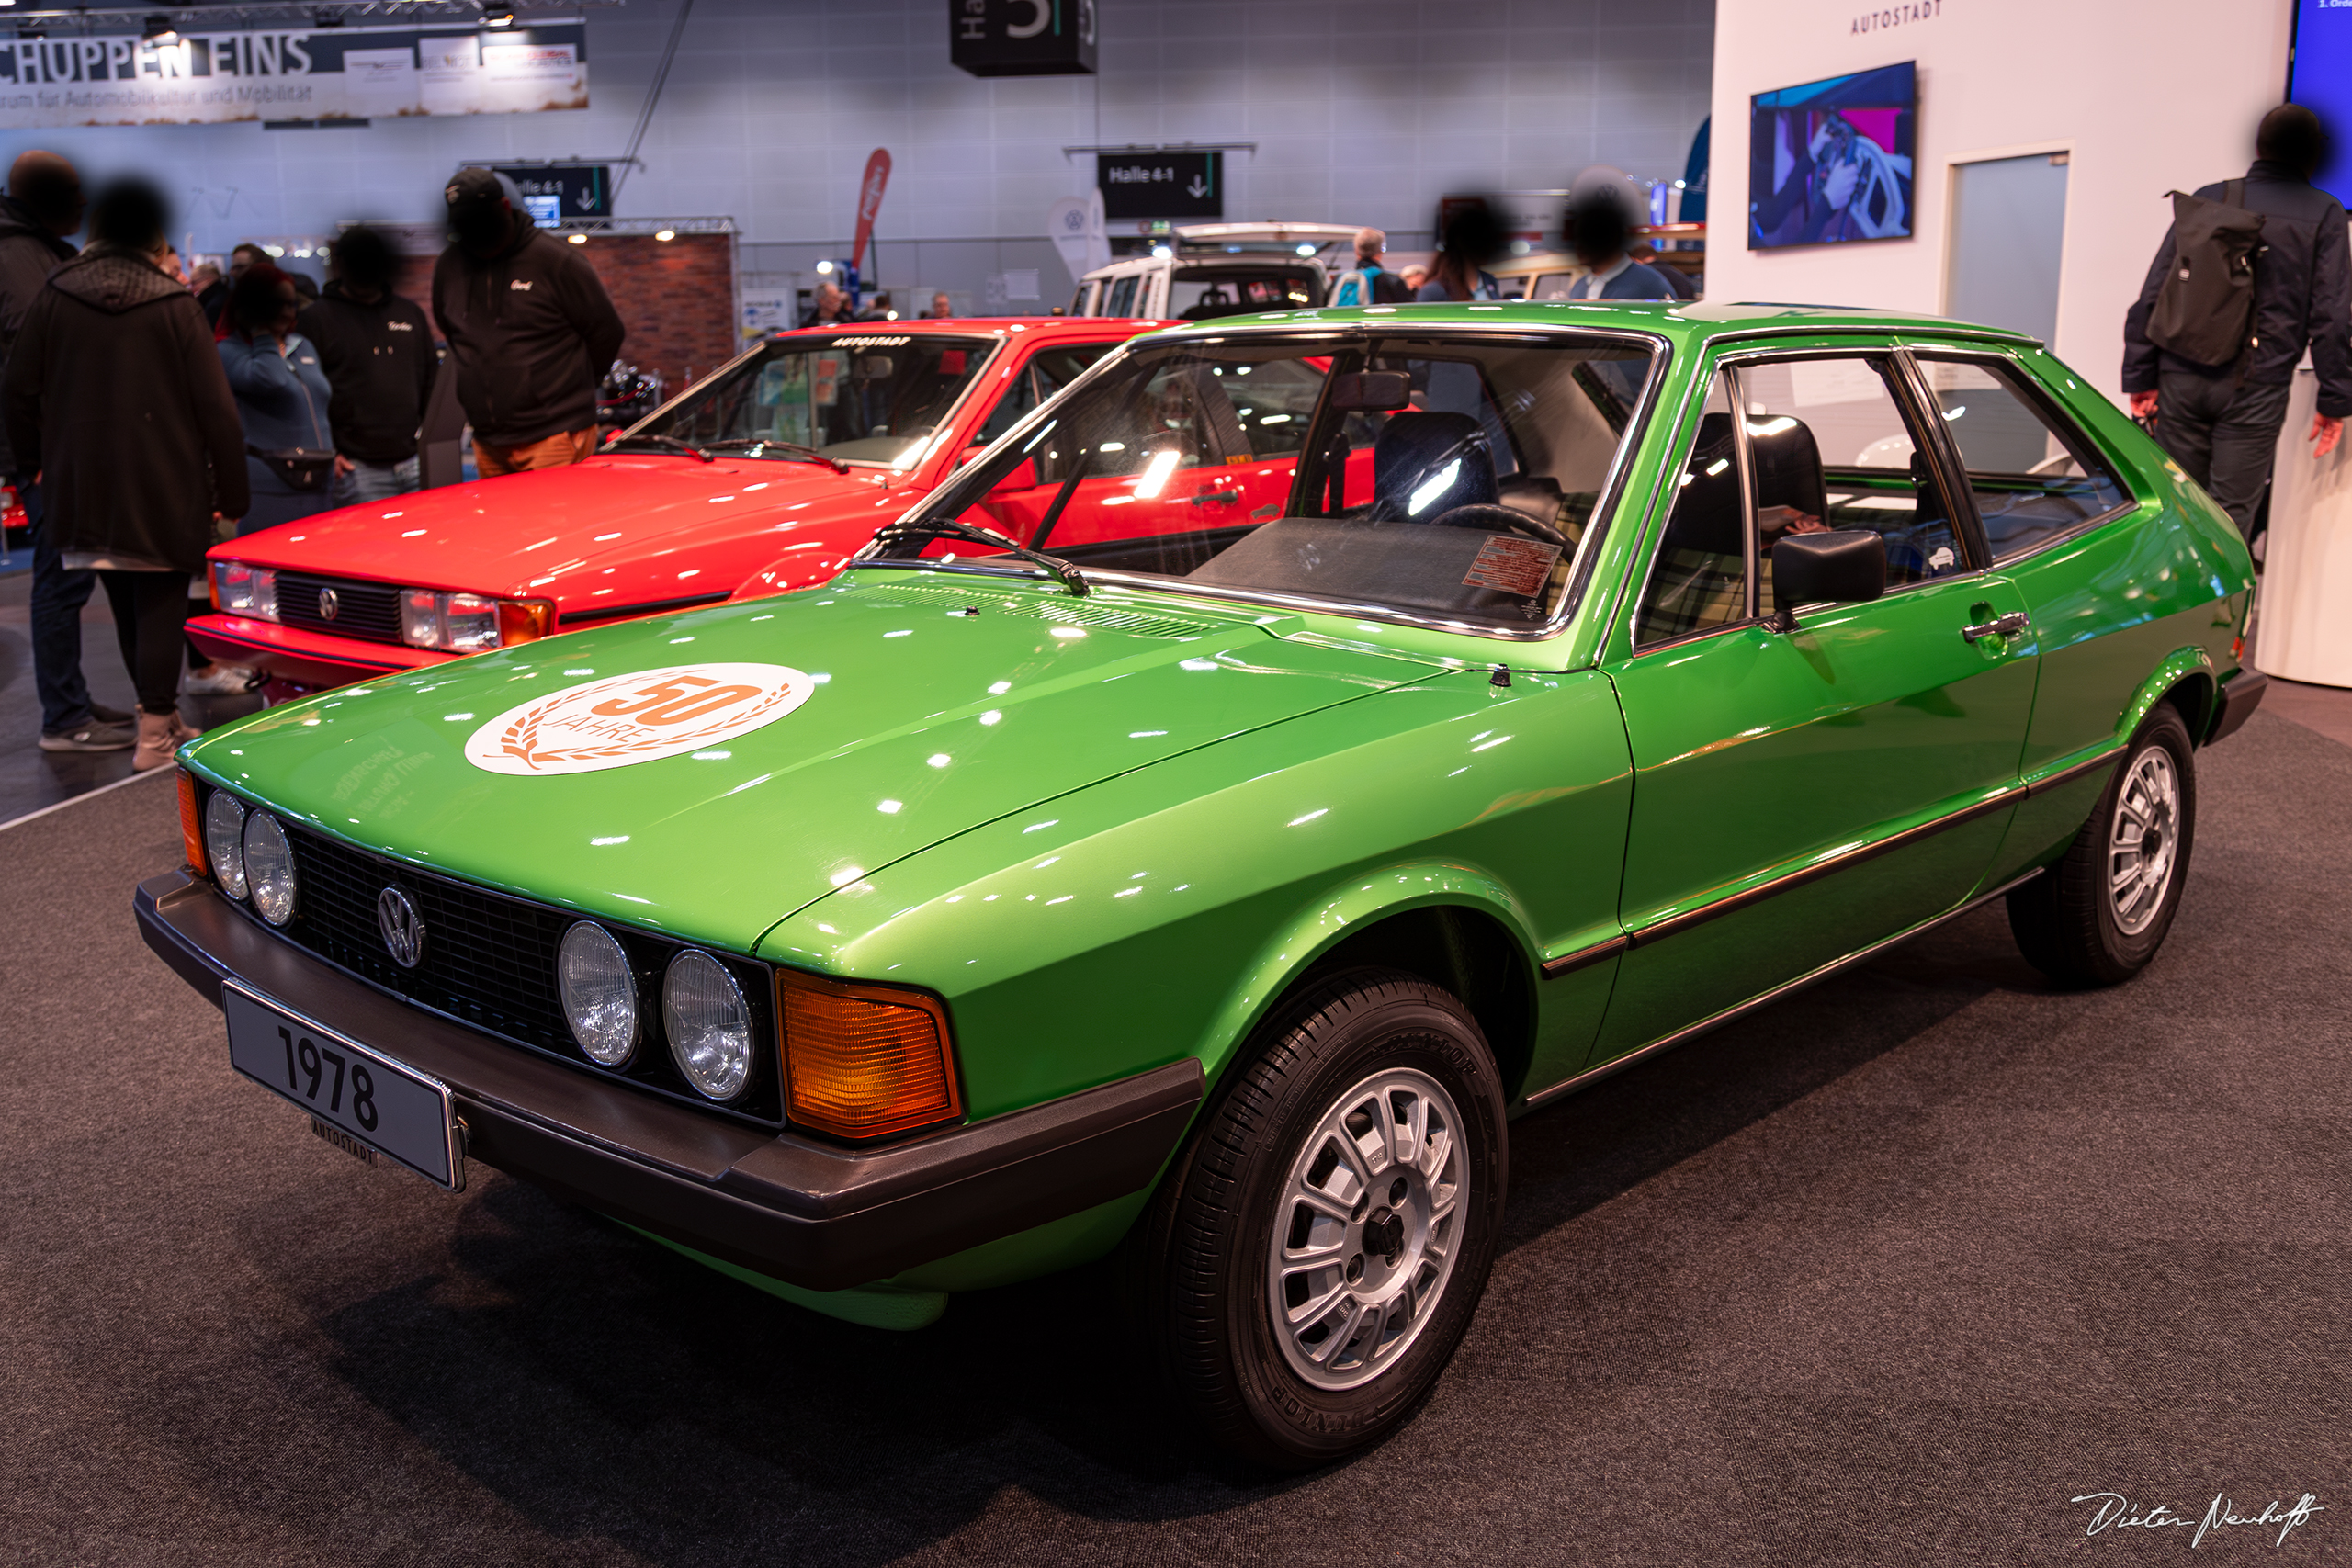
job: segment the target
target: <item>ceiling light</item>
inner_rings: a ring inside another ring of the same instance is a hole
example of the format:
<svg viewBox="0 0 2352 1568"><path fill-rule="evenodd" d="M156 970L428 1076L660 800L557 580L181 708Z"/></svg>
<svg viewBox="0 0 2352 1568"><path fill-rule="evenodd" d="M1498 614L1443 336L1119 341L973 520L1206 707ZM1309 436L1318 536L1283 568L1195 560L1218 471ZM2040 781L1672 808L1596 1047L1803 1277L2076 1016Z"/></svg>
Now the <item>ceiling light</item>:
<svg viewBox="0 0 2352 1568"><path fill-rule="evenodd" d="M567 236L568 243L576 245L584 244L587 240L587 234L576 232Z"/></svg>
<svg viewBox="0 0 2352 1568"><path fill-rule="evenodd" d="M830 276L834 270L834 264L829 260L820 260L815 264L815 271L821 276Z"/></svg>
<svg viewBox="0 0 2352 1568"><path fill-rule="evenodd" d="M654 238L659 242L666 243L675 239L675 231L665 227L655 233Z"/></svg>
<svg viewBox="0 0 2352 1568"><path fill-rule="evenodd" d="M167 47L179 42L179 36L169 17L162 14L154 14L145 17L141 30L142 40L156 47Z"/></svg>
<svg viewBox="0 0 2352 1568"><path fill-rule="evenodd" d="M514 27L515 20L515 14L512 8L501 6L485 6L482 15L482 25L493 28L503 28Z"/></svg>

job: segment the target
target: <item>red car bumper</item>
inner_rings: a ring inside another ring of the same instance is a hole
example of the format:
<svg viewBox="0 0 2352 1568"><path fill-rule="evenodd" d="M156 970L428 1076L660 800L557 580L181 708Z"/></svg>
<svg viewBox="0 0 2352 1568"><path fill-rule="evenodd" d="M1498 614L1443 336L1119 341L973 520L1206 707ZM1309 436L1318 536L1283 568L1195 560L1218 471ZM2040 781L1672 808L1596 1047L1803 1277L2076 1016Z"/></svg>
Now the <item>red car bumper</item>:
<svg viewBox="0 0 2352 1568"><path fill-rule="evenodd" d="M316 690L435 664L457 656L438 651L313 633L247 617L214 613L190 618L186 632L198 649L213 659L256 667L283 685Z"/></svg>

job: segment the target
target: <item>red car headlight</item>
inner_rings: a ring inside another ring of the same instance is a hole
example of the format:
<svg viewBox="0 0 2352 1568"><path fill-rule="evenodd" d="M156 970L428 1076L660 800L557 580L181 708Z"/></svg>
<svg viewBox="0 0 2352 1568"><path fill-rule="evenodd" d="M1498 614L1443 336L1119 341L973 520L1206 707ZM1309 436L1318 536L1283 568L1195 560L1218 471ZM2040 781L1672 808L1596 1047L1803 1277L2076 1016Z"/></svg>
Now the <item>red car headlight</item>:
<svg viewBox="0 0 2352 1568"><path fill-rule="evenodd" d="M233 560L215 560L209 564L214 607L222 613L254 617L274 623L278 621L276 570Z"/></svg>

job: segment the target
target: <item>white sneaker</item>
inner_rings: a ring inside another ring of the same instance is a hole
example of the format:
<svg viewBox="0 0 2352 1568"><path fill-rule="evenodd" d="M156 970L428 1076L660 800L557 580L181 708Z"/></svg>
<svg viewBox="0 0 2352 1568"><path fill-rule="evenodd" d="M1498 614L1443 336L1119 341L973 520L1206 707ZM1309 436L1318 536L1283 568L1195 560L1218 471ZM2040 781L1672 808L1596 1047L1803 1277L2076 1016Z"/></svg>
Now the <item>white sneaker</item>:
<svg viewBox="0 0 2352 1568"><path fill-rule="evenodd" d="M229 664L215 664L208 674L190 673L184 678L182 689L185 694L204 695L225 694L242 694L263 683L265 677L256 669Z"/></svg>

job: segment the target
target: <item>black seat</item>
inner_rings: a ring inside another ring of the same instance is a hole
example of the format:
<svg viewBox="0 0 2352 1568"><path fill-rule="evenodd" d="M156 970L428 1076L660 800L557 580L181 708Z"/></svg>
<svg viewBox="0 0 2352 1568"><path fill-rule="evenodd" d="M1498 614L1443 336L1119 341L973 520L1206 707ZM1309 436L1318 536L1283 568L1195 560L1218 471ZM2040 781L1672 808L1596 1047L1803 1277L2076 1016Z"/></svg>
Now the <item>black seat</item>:
<svg viewBox="0 0 2352 1568"><path fill-rule="evenodd" d="M1807 424L1792 416L1779 415L1749 420L1748 435L1756 478L1756 504L1759 513L1776 506L1787 506L1817 520L1825 517L1827 508L1826 481L1817 445Z"/></svg>
<svg viewBox="0 0 2352 1568"><path fill-rule="evenodd" d="M1498 496L1495 467L1486 433L1477 418L1459 412L1417 411L1396 413L1380 432L1374 450L1374 498L1370 517L1377 521L1430 521L1457 507L1498 504ZM1451 479L1433 493L1423 494L1424 489L1457 462Z"/></svg>
<svg viewBox="0 0 2352 1568"><path fill-rule="evenodd" d="M1671 512L1663 542L1664 548L1745 558L1745 517L1731 414L1714 412L1702 416L1694 448Z"/></svg>

